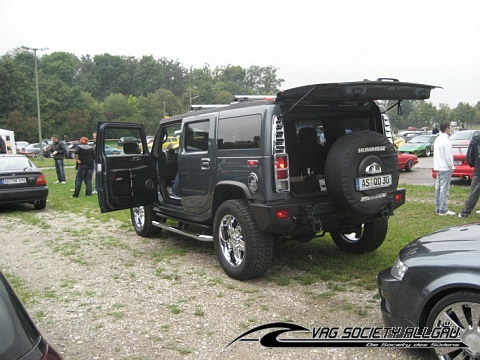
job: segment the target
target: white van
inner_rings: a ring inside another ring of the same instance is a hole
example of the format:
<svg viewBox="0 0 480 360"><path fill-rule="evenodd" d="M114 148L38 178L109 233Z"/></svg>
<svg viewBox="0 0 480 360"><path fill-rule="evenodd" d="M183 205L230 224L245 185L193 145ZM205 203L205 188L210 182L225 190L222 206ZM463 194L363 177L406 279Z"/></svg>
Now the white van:
<svg viewBox="0 0 480 360"><path fill-rule="evenodd" d="M6 144L7 148L7 153L17 154L17 151L15 142L14 131L12 131L4 129L0 129L0 136L2 137Z"/></svg>

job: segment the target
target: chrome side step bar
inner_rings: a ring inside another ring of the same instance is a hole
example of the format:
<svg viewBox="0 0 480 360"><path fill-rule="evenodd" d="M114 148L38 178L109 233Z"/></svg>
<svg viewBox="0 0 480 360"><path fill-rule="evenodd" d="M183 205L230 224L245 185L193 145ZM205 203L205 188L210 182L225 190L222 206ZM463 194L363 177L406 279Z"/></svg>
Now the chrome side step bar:
<svg viewBox="0 0 480 360"><path fill-rule="evenodd" d="M191 238L201 241L208 242L212 242L213 240L213 236L209 235L199 234L192 233L185 230L182 230L167 224L158 222L159 221L152 221L152 225L153 225L162 229Z"/></svg>

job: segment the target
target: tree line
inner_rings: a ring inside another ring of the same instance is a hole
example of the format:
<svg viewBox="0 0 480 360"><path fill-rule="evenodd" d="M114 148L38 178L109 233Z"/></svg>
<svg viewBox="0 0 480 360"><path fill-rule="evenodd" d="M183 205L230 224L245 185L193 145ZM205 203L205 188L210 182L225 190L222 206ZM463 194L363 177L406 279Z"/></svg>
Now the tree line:
<svg viewBox="0 0 480 360"><path fill-rule="evenodd" d="M88 55L79 57L68 52L56 52L49 54L37 54L37 67L40 101L42 133L46 139L55 133L73 140L91 134L96 128L98 120L143 123L148 133L153 135L161 117L187 112L191 104L225 104L230 102L235 94L277 94L284 79L278 77L275 66L262 67L253 65L247 68L231 65L212 67L207 64L200 68L187 68L177 60L165 58L156 59L152 56L135 57L104 54L92 56ZM34 52L19 48L0 57L0 127L15 131L17 140L38 142L38 127L35 73L35 57ZM431 128L435 122L455 121L469 127L480 127L480 101L474 106L461 102L453 109L443 104L437 107L426 101L403 101L402 116L392 110L389 114L394 128L403 129L410 126Z"/></svg>

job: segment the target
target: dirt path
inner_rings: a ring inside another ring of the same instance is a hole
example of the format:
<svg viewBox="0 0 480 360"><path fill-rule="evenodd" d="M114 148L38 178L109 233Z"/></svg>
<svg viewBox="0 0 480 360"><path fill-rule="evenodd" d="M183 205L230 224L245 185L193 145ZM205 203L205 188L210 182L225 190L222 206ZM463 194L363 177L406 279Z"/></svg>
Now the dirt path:
<svg viewBox="0 0 480 360"><path fill-rule="evenodd" d="M160 238L148 239L140 238L130 229L114 221L102 223L84 217L47 210L39 212L29 210L23 219L9 215L8 211L0 211L0 225L2 232L0 243L2 250L0 269L23 280L25 288L34 294L33 300L27 303L28 310L48 340L68 359L292 359L427 359L424 354L408 350L328 348L286 349L265 349L259 343L237 342L224 349L232 340L254 327L274 322L291 322L307 328L326 326L344 327L353 326L381 326L382 322L375 291L345 291L333 293L321 282L306 286L299 284L280 286L264 278L246 282L241 282L228 278L219 266L215 258L212 244L198 242L164 233Z"/></svg>

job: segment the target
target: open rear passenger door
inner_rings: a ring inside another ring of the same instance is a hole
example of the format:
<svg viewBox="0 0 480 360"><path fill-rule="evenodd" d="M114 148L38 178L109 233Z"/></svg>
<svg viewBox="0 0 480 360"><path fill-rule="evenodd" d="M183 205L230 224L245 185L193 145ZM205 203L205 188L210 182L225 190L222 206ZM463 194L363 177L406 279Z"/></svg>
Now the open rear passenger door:
<svg viewBox="0 0 480 360"><path fill-rule="evenodd" d="M150 154L147 145L144 127L140 124L128 123L109 123L99 122L97 130L96 157L96 184L101 212L106 212L130 208L154 203L157 193L154 158ZM117 151L111 151L113 147L120 150L119 155Z"/></svg>

